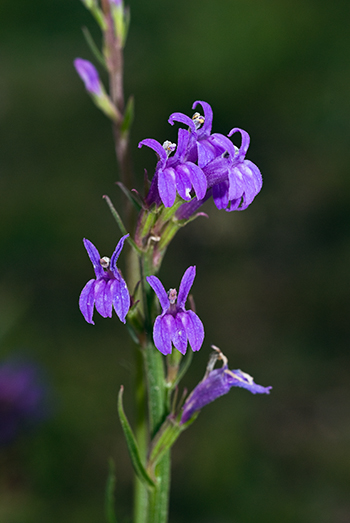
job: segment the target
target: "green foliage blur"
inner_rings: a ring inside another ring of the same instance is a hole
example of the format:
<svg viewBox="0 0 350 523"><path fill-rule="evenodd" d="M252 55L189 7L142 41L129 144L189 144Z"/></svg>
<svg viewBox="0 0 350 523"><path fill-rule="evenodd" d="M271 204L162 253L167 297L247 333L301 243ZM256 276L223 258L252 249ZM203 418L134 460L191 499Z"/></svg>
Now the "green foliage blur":
<svg viewBox="0 0 350 523"><path fill-rule="evenodd" d="M190 115L194 100L206 100L214 109L213 131L225 133L237 126L249 131L251 144L247 157L260 167L265 186L248 211L231 213L220 212L210 203L205 207L210 219L201 218L180 231L165 258L160 277L167 288L175 287L189 264L198 266L193 290L197 311L206 328L206 340L183 383L190 391L203 376L212 342L228 356L230 367L250 372L258 384L274 386L270 396L256 397L239 388L208 406L174 446L170 523L347 523L350 518L349 484L350 398L349 374L350 304L350 3L346 0L179 0L175 2L130 0L131 26L126 49L126 94L135 94L136 118L131 137L137 188L142 192L144 167L151 175L155 165L154 152L136 148L141 138L176 141L177 127L168 126L167 117L176 110ZM110 255L121 235L101 196L107 193L118 206L121 201L110 123L92 104L71 63L76 56L93 60L80 29L86 25L99 43L100 37L92 18L79 0L2 0L0 7L0 260L0 359L19 353L42 366L51 389L51 417L39 427L0 451L0 523L94 523L103 521L104 490L110 455L116 461L118 522L131 522L132 472L117 416L117 394L121 383L125 386L126 411L132 420L133 349L127 333L115 315L107 321L95 314L96 326L86 324L77 306L79 292L94 273L81 241L85 236L105 255Z"/></svg>

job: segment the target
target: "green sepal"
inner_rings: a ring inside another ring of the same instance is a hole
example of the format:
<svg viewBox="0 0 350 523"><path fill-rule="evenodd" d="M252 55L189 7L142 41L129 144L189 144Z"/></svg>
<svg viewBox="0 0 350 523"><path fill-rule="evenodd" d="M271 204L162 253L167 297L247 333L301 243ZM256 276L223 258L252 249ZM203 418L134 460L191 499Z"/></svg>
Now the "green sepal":
<svg viewBox="0 0 350 523"><path fill-rule="evenodd" d="M127 198L132 204L139 213L142 209L142 205L134 193L130 191L129 190L122 182L116 182L116 183L122 191Z"/></svg>
<svg viewBox="0 0 350 523"><path fill-rule="evenodd" d="M134 119L134 97L131 95L128 99L128 100L125 107L124 116L121 126L121 130L122 134L125 134L129 132Z"/></svg>
<svg viewBox="0 0 350 523"><path fill-rule="evenodd" d="M93 39L93 38L88 28L84 26L83 28L82 26L82 31L85 38L87 44L93 54L100 64L107 70L107 68L105 60L102 53L99 50Z"/></svg>
<svg viewBox="0 0 350 523"><path fill-rule="evenodd" d="M177 368L181 368L180 369L176 374L175 378L172 382L168 383L168 387L171 391L172 390L177 386L186 373L189 368L193 358L193 354L192 350L188 350L186 355L183 359L181 357L182 363L180 367L180 362L179 360ZM172 363L170 359L169 365L171 366ZM175 352L179 352L177 351L172 351Z"/></svg>
<svg viewBox="0 0 350 523"><path fill-rule="evenodd" d="M148 474L141 460L139 451L137 443L129 423L126 417L123 407L122 394L123 396L123 386L121 386L118 397L118 412L123 431L125 436L128 449L131 460L135 473L140 480L149 488L154 488L155 484Z"/></svg>
<svg viewBox="0 0 350 523"><path fill-rule="evenodd" d="M117 523L117 520L114 507L115 501L114 497L116 480L115 471L115 466L114 462L112 458L109 458L109 472L107 480L106 488L105 501L105 514L107 523Z"/></svg>
<svg viewBox="0 0 350 523"><path fill-rule="evenodd" d="M164 422L155 436L151 444L151 448L147 468L149 474L153 475L155 467L175 443L181 433L193 423L197 416L195 415L188 421L184 424L180 424L181 415L178 415L175 419L174 415L170 415Z"/></svg>

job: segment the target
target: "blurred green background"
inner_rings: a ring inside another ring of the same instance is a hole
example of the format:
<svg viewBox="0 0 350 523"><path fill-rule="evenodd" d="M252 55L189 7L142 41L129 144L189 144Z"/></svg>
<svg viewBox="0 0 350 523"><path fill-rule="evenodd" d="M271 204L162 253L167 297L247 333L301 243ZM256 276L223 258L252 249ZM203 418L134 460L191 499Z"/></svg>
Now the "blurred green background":
<svg viewBox="0 0 350 523"><path fill-rule="evenodd" d="M183 383L190 389L202 378L212 342L227 354L231 368L241 368L255 377L257 383L273 386L272 395L256 397L239 388L204 409L195 423L174 447L170 523L348 523L350 519L349 483L350 479L349 293L350 283L350 3L346 0L180 0L176 2L130 0L132 20L126 51L126 93L136 95L136 117L132 135L134 164L141 190L144 166L152 173L156 156L136 145L143 137L176 141L176 131L166 120L174 110L192 115L191 106L195 99L208 101L214 109L214 132L226 133L236 125L250 132L251 144L247 157L260 167L265 181L262 191L248 210L229 214L207 205L210 220L199 219L180 232L170 247L160 274L166 287L177 286L184 271L191 263L198 266L193 290L199 314L206 328L206 341ZM18 353L40 364L51 387L51 417L35 431L0 452L0 523L94 523L104 521L103 506L108 456L115 457L117 473L117 504L120 521L130 521L132 473L116 412L116 396L121 382L125 387L126 408L132 419L133 350L119 319L104 320L95 313L96 327L86 324L76 304L82 287L93 273L81 240L87 236L105 256L110 254L121 236L102 198L103 193L120 203L111 130L108 120L93 106L71 64L76 56L93 60L80 31L85 24L99 41L94 22L79 0L2 0L0 7L0 232L1 236L0 319L1 358Z"/></svg>

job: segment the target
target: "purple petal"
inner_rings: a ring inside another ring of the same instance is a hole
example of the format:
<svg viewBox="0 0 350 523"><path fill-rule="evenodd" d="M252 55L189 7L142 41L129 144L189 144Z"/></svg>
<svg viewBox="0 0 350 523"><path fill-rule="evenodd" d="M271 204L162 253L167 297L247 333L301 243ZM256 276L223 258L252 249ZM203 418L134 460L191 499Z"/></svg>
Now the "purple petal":
<svg viewBox="0 0 350 523"><path fill-rule="evenodd" d="M112 313L112 306L110 289L108 285L106 280L101 279L96 282L94 289L94 293L95 305L96 309L101 316L105 318L107 317L111 317Z"/></svg>
<svg viewBox="0 0 350 523"><path fill-rule="evenodd" d="M185 272L183 276L180 284L177 302L179 308L184 309L185 305L188 295L193 283L196 273L196 266L190 266Z"/></svg>
<svg viewBox="0 0 350 523"><path fill-rule="evenodd" d="M202 200L206 194L207 186L207 180L201 168L195 164L191 162L187 162L179 167L187 171L196 195L198 200Z"/></svg>
<svg viewBox="0 0 350 523"><path fill-rule="evenodd" d="M183 316L187 314L186 312L178 312L175 318L175 333L172 340L175 347L181 354L185 355L187 348L187 336L183 321L182 320Z"/></svg>
<svg viewBox="0 0 350 523"><path fill-rule="evenodd" d="M204 168L207 164L213 160L218 156L217 151L217 150L213 144L211 144L209 140L204 140L201 142L197 142L198 162L198 164L200 168Z"/></svg>
<svg viewBox="0 0 350 523"><path fill-rule="evenodd" d="M182 322L183 322L190 345L193 351L197 351L201 348L204 338L204 328L202 323L198 316L191 310L188 310L182 318Z"/></svg>
<svg viewBox="0 0 350 523"><path fill-rule="evenodd" d="M187 169L183 169L181 164L176 169L176 185L177 191L181 198L188 201L191 200L191 194L192 184L187 174Z"/></svg>
<svg viewBox="0 0 350 523"><path fill-rule="evenodd" d="M229 153L232 158L234 158L236 151L235 147L230 139L223 135L219 133L214 133L208 138L207 142L208 142L213 146L215 147L216 152L216 156L218 156L222 154L226 151Z"/></svg>
<svg viewBox="0 0 350 523"><path fill-rule="evenodd" d="M209 373L209 375L196 386L186 401L183 407L183 412L181 420L181 423L184 423L190 419L194 413L206 405L212 402L219 397L229 392L230 388L224 373L224 369L215 369Z"/></svg>
<svg viewBox="0 0 350 523"><path fill-rule="evenodd" d="M110 262L110 268L111 270L118 279L120 278L119 272L116 266L116 263L123 247L125 241L129 236L129 234L125 234L119 241L113 254L112 255Z"/></svg>
<svg viewBox="0 0 350 523"><path fill-rule="evenodd" d="M79 301L79 307L84 317L87 322L94 325L94 323L92 319L93 315L94 305L94 285L97 280L91 279L84 287L80 294Z"/></svg>
<svg viewBox="0 0 350 523"><path fill-rule="evenodd" d="M245 187L243 180L243 175L240 169L241 163L239 167L236 166L229 170L228 176L229 180L229 184L228 199L233 200L241 197L244 191Z"/></svg>
<svg viewBox="0 0 350 523"><path fill-rule="evenodd" d="M232 200L229 202L229 206L226 208L225 209L226 212L239 211L241 211L248 207L249 206L244 206L244 194L243 197L236 199Z"/></svg>
<svg viewBox="0 0 350 523"><path fill-rule="evenodd" d="M168 296L163 285L159 279L155 276L151 276L146 277L146 279L156 294L159 300L163 313L167 311L170 306L170 304Z"/></svg>
<svg viewBox="0 0 350 523"><path fill-rule="evenodd" d="M227 381L230 387L234 386L244 388L248 390L253 394L260 393L270 394L271 386L267 387L264 387L260 385L256 384L251 376L243 372L239 369L235 370L225 370L226 375L227 377Z"/></svg>
<svg viewBox="0 0 350 523"><path fill-rule="evenodd" d="M254 383L253 378L239 370L230 371L226 366L219 369L215 369L209 372L208 376L199 383L192 392L186 401L183 407L183 413L181 419L181 424L189 420L195 412L224 394L228 393L232 386L244 387L254 394L259 393L264 393L269 394L272 387L263 387Z"/></svg>
<svg viewBox="0 0 350 523"><path fill-rule="evenodd" d="M104 272L102 267L100 263L100 255L96 247L89 240L85 239L84 238L83 242L89 257L93 265L93 266L95 273L97 279L103 276Z"/></svg>
<svg viewBox="0 0 350 523"><path fill-rule="evenodd" d="M120 281L116 280L113 280L110 287L113 304L116 313L120 320L125 324L125 319L130 307L130 297L128 289L126 284L124 280L120 276Z"/></svg>
<svg viewBox="0 0 350 523"><path fill-rule="evenodd" d="M160 197L165 207L172 207L175 201L176 195L176 179L175 170L172 168L167 168L162 171L158 171L158 189Z"/></svg>
<svg viewBox="0 0 350 523"><path fill-rule="evenodd" d="M199 103L202 107L204 112L205 121L202 127L197 131L199 137L203 137L203 138L210 135L212 127L213 116L213 112L211 106L207 103L203 101L197 101L193 103L192 107L193 111L197 106Z"/></svg>
<svg viewBox="0 0 350 523"><path fill-rule="evenodd" d="M228 178L228 172L231 167L232 169L232 162L229 158L221 157L216 158L213 160L202 169L207 179L208 188L212 187L218 184L227 180Z"/></svg>
<svg viewBox="0 0 350 523"><path fill-rule="evenodd" d="M183 163L185 154L186 154L190 135L187 129L179 128L178 133L177 145L176 150L173 156L169 157L167 165L169 167L175 166L179 162Z"/></svg>
<svg viewBox="0 0 350 523"><path fill-rule="evenodd" d="M214 186L213 189L213 199L216 206L219 210L227 208L229 200L228 199L228 188L229 184L226 181L221 183Z"/></svg>
<svg viewBox="0 0 350 523"><path fill-rule="evenodd" d="M186 114L176 112L171 114L168 120L168 122L172 125L173 125L175 121L182 123L188 126L195 137L197 134L197 132L194 121L189 117Z"/></svg>
<svg viewBox="0 0 350 523"><path fill-rule="evenodd" d="M154 343L157 349L164 355L170 354L172 351L172 343L171 341L174 335L175 329L175 321L172 315L168 314L162 316L158 316L155 321L154 327L153 334Z"/></svg>
<svg viewBox="0 0 350 523"><path fill-rule="evenodd" d="M98 96L102 94L102 89L101 84L98 73L96 69L92 63L86 60L80 58L74 59L74 66L81 79L84 81L85 87L89 92Z"/></svg>
<svg viewBox="0 0 350 523"><path fill-rule="evenodd" d="M228 136L231 137L234 133L238 132L241 133L241 137L242 141L241 140L241 145L237 154L236 159L241 163L244 159L246 154L249 147L250 139L249 134L245 131L239 128L234 128L229 132Z"/></svg>
<svg viewBox="0 0 350 523"><path fill-rule="evenodd" d="M255 176L252 170L248 166L245 161L239 165L239 169L243 175L245 199L247 206L253 201L258 191L257 190Z"/></svg>
<svg viewBox="0 0 350 523"><path fill-rule="evenodd" d="M260 171L258 167L252 162L251 161L246 159L244 162L252 171L254 175L255 184L257 192L257 193L260 192L261 189L263 184L262 176Z"/></svg>
<svg viewBox="0 0 350 523"><path fill-rule="evenodd" d="M162 145L157 141L154 139L145 139L140 142L139 141L138 147L140 148L144 145L152 149L156 152L160 159L160 168L163 168L165 165L168 157L166 152Z"/></svg>

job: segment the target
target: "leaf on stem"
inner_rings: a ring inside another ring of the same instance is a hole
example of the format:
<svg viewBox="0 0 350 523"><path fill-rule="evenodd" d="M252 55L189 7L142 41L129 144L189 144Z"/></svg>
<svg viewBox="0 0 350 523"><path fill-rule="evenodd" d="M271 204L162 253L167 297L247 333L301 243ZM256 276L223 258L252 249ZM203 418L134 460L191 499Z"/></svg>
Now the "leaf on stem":
<svg viewBox="0 0 350 523"><path fill-rule="evenodd" d="M110 199L107 195L104 195L103 197L107 203L112 214L114 218L117 223L122 234L125 235L127 234L127 231L121 218L118 212L114 207ZM139 255L143 254L142 253L142 252L131 237L129 236L128 235L127 241L137 253Z"/></svg>
<svg viewBox="0 0 350 523"><path fill-rule="evenodd" d="M149 477L143 464L141 460L139 451L136 440L133 433L124 411L122 398L123 392L123 386L121 386L118 397L118 412L123 431L125 436L127 445L134 470L139 479L148 487L155 487L154 481Z"/></svg>
<svg viewBox="0 0 350 523"><path fill-rule="evenodd" d="M102 54L99 50L93 39L93 38L88 28L84 26L83 28L82 26L82 31L85 38L87 44L93 54L100 64L107 70L106 63L104 58Z"/></svg>
<svg viewBox="0 0 350 523"><path fill-rule="evenodd" d="M130 191L127 188L122 182L116 182L116 183L122 191L127 198L132 204L136 209L139 212L142 208L143 207L140 198L137 198L138 194L139 193L134 193Z"/></svg>

